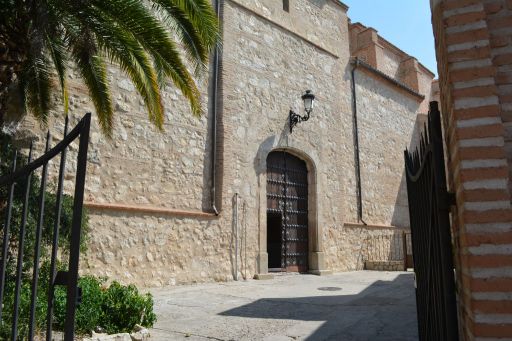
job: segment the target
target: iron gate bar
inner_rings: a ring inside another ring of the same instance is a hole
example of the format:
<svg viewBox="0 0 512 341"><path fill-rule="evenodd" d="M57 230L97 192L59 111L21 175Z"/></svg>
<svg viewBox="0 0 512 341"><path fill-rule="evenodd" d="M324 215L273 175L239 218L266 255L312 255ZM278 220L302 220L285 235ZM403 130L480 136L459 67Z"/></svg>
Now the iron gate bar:
<svg viewBox="0 0 512 341"><path fill-rule="evenodd" d="M287 255L292 256L305 256L308 254L305 252L289 252L291 253L287 253Z"/></svg>
<svg viewBox="0 0 512 341"><path fill-rule="evenodd" d="M431 102L428 122L421 136L419 149L413 152L405 151L405 165L409 206L411 225L411 238L413 250L413 258L417 287L416 292L418 324L418 328L421 341L432 340L446 341L458 340L458 331L452 254L449 216L450 196L447 191L444 164L444 157L440 114L436 102Z"/></svg>
<svg viewBox="0 0 512 341"><path fill-rule="evenodd" d="M39 273L39 265L40 249L43 221L44 217L45 197L47 178L47 174L48 162L43 165L39 201L39 217L36 229L36 238L34 254L33 276L32 281L29 326L29 340L33 340L35 329L35 312L37 296L37 288ZM45 154L49 148L50 134L48 130L46 141Z"/></svg>
<svg viewBox="0 0 512 341"><path fill-rule="evenodd" d="M52 148L46 153L35 160L31 162L22 168L11 174L0 177L0 186L4 186L12 183L17 181L18 179L26 177L36 169L42 166L53 158L61 152L63 148L67 147L70 144L81 134L82 129L86 130L85 129L85 122L86 120L90 121L90 113L87 113L82 119L70 132L67 136L62 139L56 146ZM86 126L90 127L90 123Z"/></svg>
<svg viewBox="0 0 512 341"><path fill-rule="evenodd" d="M35 170L42 167L42 175L38 203L38 217L35 229L34 261L32 271L31 293L28 337L29 341L34 338L36 322L37 289L38 289L41 247L44 218L46 185L48 174L48 164L57 154L61 155L52 242L51 259L47 307L46 340L52 340L53 305L55 284L67 285L66 319L64 326L64 341L74 341L74 328L77 302L79 301L78 274L83 203L91 113L87 113L80 121L68 134L68 119L66 119L63 139L54 147L49 149L50 137L48 133L47 137L45 153L32 162L33 146L31 142L27 164L19 169L16 168L16 150L13 162L11 173L0 177L0 186L10 187L4 228L0 277L0 322L5 313L2 309L7 278L6 273L7 261L9 250L10 226L12 222L11 211L14 199L14 194L13 190L16 184L24 183L22 217L20 225L15 275L16 279L11 336L11 340L17 340L20 309L20 297L23 278L23 263L31 182L32 175ZM58 250L58 238L62 211L63 185L67 147L79 137L71 232L68 271L59 271L56 275L56 266Z"/></svg>
<svg viewBox="0 0 512 341"><path fill-rule="evenodd" d="M22 221L19 233L19 242L18 251L17 266L16 277L15 298L13 312L13 320L11 336L11 340L17 340L17 328L19 313L19 304L21 285L22 266L24 246L25 231L26 225L28 207L29 193L30 186L32 173L29 174L26 181L25 188L25 193L22 216ZM33 145L31 142L28 160L28 164L30 164L32 156L33 149Z"/></svg>
<svg viewBox="0 0 512 341"><path fill-rule="evenodd" d="M55 289L54 284L56 273L56 265L58 246L59 231L62 207L63 187L67 150L67 148L64 148L61 153L58 182L56 203L55 212L55 219L52 236L52 248L48 288L47 317L47 330L46 341L52 341L52 335L54 300L53 294ZM68 116L66 116L63 138L67 136L69 120Z"/></svg>
<svg viewBox="0 0 512 341"><path fill-rule="evenodd" d="M2 320L3 306L2 302L3 302L5 282L5 273L7 262L8 247L10 239L10 229L12 210L15 183L13 182L10 187L9 191L7 211L5 223L4 228L3 243L2 248L2 259L0 267L0 324ZM16 170L17 162L17 150L15 150L13 159L12 164L11 172L14 172Z"/></svg>
<svg viewBox="0 0 512 341"><path fill-rule="evenodd" d="M65 331L65 341L73 341L74 337L74 326L76 311L76 305L78 302L78 273L80 250L81 228L86 172L88 147L91 115L87 114L81 121L83 126L81 132L79 142L79 149L77 161L77 167L73 208L72 229L70 245L69 270L69 281L67 284L66 320Z"/></svg>

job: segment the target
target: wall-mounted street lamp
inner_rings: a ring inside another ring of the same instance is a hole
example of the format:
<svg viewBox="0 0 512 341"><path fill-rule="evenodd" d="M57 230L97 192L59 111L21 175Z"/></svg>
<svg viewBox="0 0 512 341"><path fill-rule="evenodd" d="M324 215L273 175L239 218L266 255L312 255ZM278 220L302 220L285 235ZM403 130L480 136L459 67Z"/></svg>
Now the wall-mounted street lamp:
<svg viewBox="0 0 512 341"><path fill-rule="evenodd" d="M293 127L297 125L298 123L306 121L310 118L310 115L313 109L314 102L315 96L311 91L312 90L306 90L305 94L301 97L304 103L304 109L306 114L303 116L297 114L292 110L290 110L289 115L289 119L290 133L292 133Z"/></svg>

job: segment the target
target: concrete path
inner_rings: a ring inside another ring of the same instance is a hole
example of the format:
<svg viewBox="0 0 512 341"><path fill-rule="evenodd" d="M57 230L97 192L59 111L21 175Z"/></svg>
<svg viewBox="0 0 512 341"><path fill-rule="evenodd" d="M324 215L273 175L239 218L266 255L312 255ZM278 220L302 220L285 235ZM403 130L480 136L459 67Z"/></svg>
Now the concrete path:
<svg viewBox="0 0 512 341"><path fill-rule="evenodd" d="M388 341L409 341L418 340L413 278L412 273L362 271L337 274L323 277L308 275L278 275L273 280L263 281L254 280L235 282L162 288L152 290L155 300L155 309L159 320L151 331L151 340L184 340L193 341L216 340L258 340L287 341L291 340Z"/></svg>

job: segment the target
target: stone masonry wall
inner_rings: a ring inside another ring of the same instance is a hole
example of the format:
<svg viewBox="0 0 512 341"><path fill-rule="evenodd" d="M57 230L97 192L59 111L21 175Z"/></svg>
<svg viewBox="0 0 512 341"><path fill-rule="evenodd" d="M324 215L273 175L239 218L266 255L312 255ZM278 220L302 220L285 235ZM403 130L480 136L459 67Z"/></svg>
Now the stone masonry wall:
<svg viewBox="0 0 512 341"><path fill-rule="evenodd" d="M384 49L380 55L382 61L379 66L380 70L393 78L398 79L400 77L399 73L402 57L393 51L389 49Z"/></svg>
<svg viewBox="0 0 512 341"><path fill-rule="evenodd" d="M360 150L360 154L363 206L363 220L370 224L378 224L402 227L409 227L407 196L403 166L403 149L411 147L417 137L416 114L422 100L406 94L396 88L386 85L383 81L361 70L356 70L356 81Z"/></svg>
<svg viewBox="0 0 512 341"><path fill-rule="evenodd" d="M206 115L199 119L192 117L187 103L172 85L166 86L163 95L166 112L165 133L157 132L148 122L143 104L128 79L115 67L108 69L116 111L115 125L112 141L100 134L94 114L90 146L86 193L91 229L89 249L81 264L81 273L92 273L147 287L209 281L228 281L238 272L249 277L266 271L266 157L271 150L282 149L303 158L308 166L310 187L309 191L310 267L314 271L363 269L364 260L358 251L367 236L396 230L390 225L407 227L407 221L402 171L403 148L410 145L416 124L415 118L421 101L387 82L361 71L356 71L358 99L364 217L369 224L384 225L376 229L349 223L357 221L357 203L355 174L350 70L349 25L345 6L334 0L296 0L290 2L290 13L283 11L281 2L273 0L226 0L223 5L222 94L218 125L219 217L210 213L211 115L205 78L201 84ZM69 75L72 122L94 108L77 76ZM290 135L288 124L289 108L303 114L302 93L310 88L316 96L315 108L309 121L299 124ZM58 139L63 130L62 108L57 107L50 124ZM43 136L31 119L27 119L19 135L21 139L29 130L31 135ZM238 226L239 234L238 269L235 269L235 230ZM235 220L234 194L238 194L238 220ZM65 183L69 190L73 184L71 174ZM73 174L72 151L69 170Z"/></svg>
<svg viewBox="0 0 512 341"><path fill-rule="evenodd" d="M199 119L192 116L187 103L176 88L169 84L165 87L162 96L164 100L165 114L164 132L160 133L149 123L143 102L128 78L115 67L109 67L109 78L115 110L115 120L112 140L107 139L100 131L94 114L91 132L85 200L89 202L146 205L180 209L200 209L207 206L210 200L208 188L210 152L207 114ZM85 88L75 72L68 76L70 91L70 111L71 123L75 122L87 112L93 112L94 108ZM55 139L62 137L64 123L63 108L59 105L53 110L53 117L49 124ZM43 129L28 116L21 130L37 138L44 135ZM203 101L207 100L206 80L204 78L199 84L202 88ZM42 139L38 144L38 150L42 150ZM205 102L204 110L208 112ZM68 187L73 184L69 181Z"/></svg>

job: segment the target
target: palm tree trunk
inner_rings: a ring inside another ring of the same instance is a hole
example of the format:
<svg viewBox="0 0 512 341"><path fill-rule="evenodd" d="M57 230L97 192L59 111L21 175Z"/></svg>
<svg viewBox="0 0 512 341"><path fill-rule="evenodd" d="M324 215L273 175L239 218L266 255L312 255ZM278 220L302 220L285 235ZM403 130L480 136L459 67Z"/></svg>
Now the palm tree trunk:
<svg viewBox="0 0 512 341"><path fill-rule="evenodd" d="M11 46L10 42L2 41L0 39L0 128L3 124L7 112L8 100L14 84L17 80L17 76L26 60L27 53L23 49L18 46Z"/></svg>

